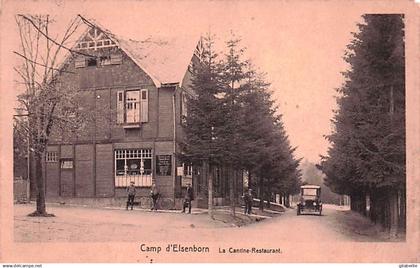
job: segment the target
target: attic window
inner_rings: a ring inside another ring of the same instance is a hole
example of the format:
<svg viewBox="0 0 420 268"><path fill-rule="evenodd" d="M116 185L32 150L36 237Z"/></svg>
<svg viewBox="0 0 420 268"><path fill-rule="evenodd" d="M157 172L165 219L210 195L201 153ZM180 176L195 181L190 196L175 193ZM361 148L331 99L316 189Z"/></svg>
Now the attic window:
<svg viewBox="0 0 420 268"><path fill-rule="evenodd" d="M100 64L101 66L110 65L117 65L122 64L122 55L116 53L114 54L103 56L100 57Z"/></svg>
<svg viewBox="0 0 420 268"><path fill-rule="evenodd" d="M88 58L87 61L87 66L97 66L97 59L95 58Z"/></svg>
<svg viewBox="0 0 420 268"><path fill-rule="evenodd" d="M110 65L111 63L111 57L109 56L101 56L100 59L100 64L101 66Z"/></svg>

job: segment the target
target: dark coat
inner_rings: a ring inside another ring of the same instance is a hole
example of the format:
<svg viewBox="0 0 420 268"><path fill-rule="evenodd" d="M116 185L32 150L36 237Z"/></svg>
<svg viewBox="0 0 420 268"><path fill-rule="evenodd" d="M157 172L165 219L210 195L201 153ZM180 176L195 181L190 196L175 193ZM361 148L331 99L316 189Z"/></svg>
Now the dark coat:
<svg viewBox="0 0 420 268"><path fill-rule="evenodd" d="M187 187L185 197L186 200L194 200L193 191L192 187Z"/></svg>
<svg viewBox="0 0 420 268"><path fill-rule="evenodd" d="M251 194L248 192L246 192L243 197L244 199L244 201L245 203L252 202L253 198L252 194Z"/></svg>
<svg viewBox="0 0 420 268"><path fill-rule="evenodd" d="M134 196L136 193L136 187L133 185L129 185L126 190L128 194L129 195L130 195Z"/></svg>

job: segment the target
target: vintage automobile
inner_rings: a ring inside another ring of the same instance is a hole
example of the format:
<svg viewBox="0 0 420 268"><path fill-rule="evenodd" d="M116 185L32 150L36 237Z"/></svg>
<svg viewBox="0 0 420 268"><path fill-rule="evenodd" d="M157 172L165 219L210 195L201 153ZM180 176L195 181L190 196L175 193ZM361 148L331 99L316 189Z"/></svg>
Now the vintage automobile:
<svg viewBox="0 0 420 268"><path fill-rule="evenodd" d="M316 185L303 185L300 189L300 201L297 205L297 215L301 215L304 212L319 213L320 216L322 213L322 204L320 196L321 194L321 187Z"/></svg>

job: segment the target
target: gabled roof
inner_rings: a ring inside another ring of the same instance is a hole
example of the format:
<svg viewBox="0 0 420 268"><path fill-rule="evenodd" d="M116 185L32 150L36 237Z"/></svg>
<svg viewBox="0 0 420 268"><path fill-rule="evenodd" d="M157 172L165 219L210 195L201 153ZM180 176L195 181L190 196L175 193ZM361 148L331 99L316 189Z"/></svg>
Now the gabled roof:
<svg viewBox="0 0 420 268"><path fill-rule="evenodd" d="M181 84L192 58L195 49L199 41L199 37L192 37L187 35L183 36L151 36L147 37L135 36L136 40L129 38L123 37L107 29L94 20L81 16L85 23L100 29L111 39L144 71L149 75L158 88L165 84Z"/></svg>

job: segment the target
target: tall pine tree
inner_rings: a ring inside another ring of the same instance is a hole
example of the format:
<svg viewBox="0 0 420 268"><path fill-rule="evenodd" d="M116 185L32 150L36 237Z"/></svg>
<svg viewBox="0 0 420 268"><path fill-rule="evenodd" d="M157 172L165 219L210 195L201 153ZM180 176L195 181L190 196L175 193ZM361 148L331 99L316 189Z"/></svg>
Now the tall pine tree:
<svg viewBox="0 0 420 268"><path fill-rule="evenodd" d="M359 32L354 35L354 39L349 46L345 58L351 67L344 75L346 82L338 91L340 95L338 102L339 108L333 120L335 131L327 137L332 145L321 164L321 168L327 176L327 182L336 192L348 194L352 197L353 209L365 213L366 199L371 203L369 215L372 219L390 228L392 234L395 235L399 217L403 222L406 215L398 215L398 211L404 211L405 207L397 208L398 198L405 201L405 88L404 47L404 24L402 15L364 15L365 23L359 25Z"/></svg>

